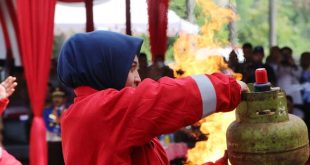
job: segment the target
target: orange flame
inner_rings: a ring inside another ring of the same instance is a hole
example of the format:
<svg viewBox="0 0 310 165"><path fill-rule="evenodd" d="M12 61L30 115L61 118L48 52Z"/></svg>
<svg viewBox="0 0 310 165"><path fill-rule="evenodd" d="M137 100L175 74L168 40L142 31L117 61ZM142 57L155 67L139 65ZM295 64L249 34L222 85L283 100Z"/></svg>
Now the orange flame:
<svg viewBox="0 0 310 165"><path fill-rule="evenodd" d="M235 121L235 113L233 110L232 112L222 113L215 113L205 118L200 121L202 123L200 128L203 133L209 136L207 141L203 141L197 142L194 148L188 151L188 160L190 163L197 164L202 164L208 162L214 162L223 156L226 149L227 148L226 143L226 131L231 122Z"/></svg>
<svg viewBox="0 0 310 165"><path fill-rule="evenodd" d="M227 44L227 40L217 41L215 39L215 32L217 32L226 24L236 19L237 18L235 13L231 10L226 8L221 7L217 5L211 0L197 0L198 6L199 4L202 8L203 12L205 15L205 24L201 27L200 32L201 30L201 35L199 35L199 39L198 41L199 47L204 47L202 48L209 47L217 47L222 45L223 44Z"/></svg>
<svg viewBox="0 0 310 165"><path fill-rule="evenodd" d="M231 10L217 6L212 0L197 0L197 3L201 6L203 11L205 14L205 24L201 27L199 35L180 34L180 36L174 45L174 51L175 63L170 66L174 68L176 76L179 77L187 76L195 74L210 74L221 71L234 77L240 80L243 75L236 73L234 73L228 66L220 52L222 48L218 48L228 43L224 41L215 40L215 33L225 25L236 18L235 13ZM226 130L230 123L236 119L233 111L228 113L216 113L205 118L200 121L201 125L201 131L208 136L208 140L196 143L196 146L188 152L188 162L195 164L200 164L212 161L213 162L222 157L226 148ZM185 71L181 76L180 71Z"/></svg>

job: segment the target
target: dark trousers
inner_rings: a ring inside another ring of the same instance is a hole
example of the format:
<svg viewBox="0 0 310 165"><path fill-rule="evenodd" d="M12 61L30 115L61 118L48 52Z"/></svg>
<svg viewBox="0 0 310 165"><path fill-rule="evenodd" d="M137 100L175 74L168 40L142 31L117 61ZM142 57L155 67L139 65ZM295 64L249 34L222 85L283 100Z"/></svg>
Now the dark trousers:
<svg viewBox="0 0 310 165"><path fill-rule="evenodd" d="M62 152L62 147L61 142L48 142L48 165L65 165Z"/></svg>

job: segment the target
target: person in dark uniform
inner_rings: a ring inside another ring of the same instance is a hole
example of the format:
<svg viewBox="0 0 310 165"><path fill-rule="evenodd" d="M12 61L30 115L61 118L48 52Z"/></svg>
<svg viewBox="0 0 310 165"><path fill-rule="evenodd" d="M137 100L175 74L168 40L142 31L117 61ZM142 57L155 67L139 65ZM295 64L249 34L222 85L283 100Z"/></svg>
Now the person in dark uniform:
<svg viewBox="0 0 310 165"><path fill-rule="evenodd" d="M62 156L61 136L60 121L62 113L66 110L65 97L65 92L64 92L59 88L57 88L53 91L52 96L52 105L44 110L44 120L46 125L47 131L48 152L48 164L51 165L64 165L63 154Z"/></svg>
<svg viewBox="0 0 310 165"><path fill-rule="evenodd" d="M271 85L276 85L276 79L275 74L271 66L267 64L264 64L263 61L265 55L264 52L264 48L261 46L256 46L253 51L252 56L252 62L246 69L245 67L245 72L243 75L244 77L243 81L245 81L247 83L254 83L255 81L255 70L259 68L264 68L267 70L268 76L269 81L273 84Z"/></svg>

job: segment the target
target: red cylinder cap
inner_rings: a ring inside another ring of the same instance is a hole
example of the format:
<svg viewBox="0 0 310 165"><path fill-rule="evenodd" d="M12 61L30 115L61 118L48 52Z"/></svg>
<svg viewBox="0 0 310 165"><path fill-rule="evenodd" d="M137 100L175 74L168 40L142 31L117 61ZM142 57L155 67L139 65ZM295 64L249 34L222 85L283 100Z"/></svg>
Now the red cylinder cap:
<svg viewBox="0 0 310 165"><path fill-rule="evenodd" d="M258 68L257 70L256 68L255 75L255 79L257 84L264 84L269 82L268 79L267 72L265 68Z"/></svg>

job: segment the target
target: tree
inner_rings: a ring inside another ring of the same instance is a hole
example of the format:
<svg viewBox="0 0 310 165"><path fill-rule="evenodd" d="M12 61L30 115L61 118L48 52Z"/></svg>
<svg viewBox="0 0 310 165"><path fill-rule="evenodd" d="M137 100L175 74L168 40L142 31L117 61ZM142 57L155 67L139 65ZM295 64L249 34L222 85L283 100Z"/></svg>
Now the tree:
<svg viewBox="0 0 310 165"><path fill-rule="evenodd" d="M185 0L170 0L169 3L169 9L170 9L176 12L177 15L184 19L188 18L187 17L187 10L186 5L187 1Z"/></svg>
<svg viewBox="0 0 310 165"><path fill-rule="evenodd" d="M277 3L278 12L277 15L277 37L278 43L280 47L285 46L291 47L294 51L295 56L299 56L302 52L308 50L308 39L310 35L310 25L309 21L310 17L308 13L310 12L310 5L309 1L305 0L283 1L278 0ZM262 45L266 48L268 48L268 36L269 32L268 23L268 1L264 0L249 0L245 1L241 0L236 0L237 4L237 12L240 18L237 23L237 33L240 45L245 42L250 42L254 45Z"/></svg>

